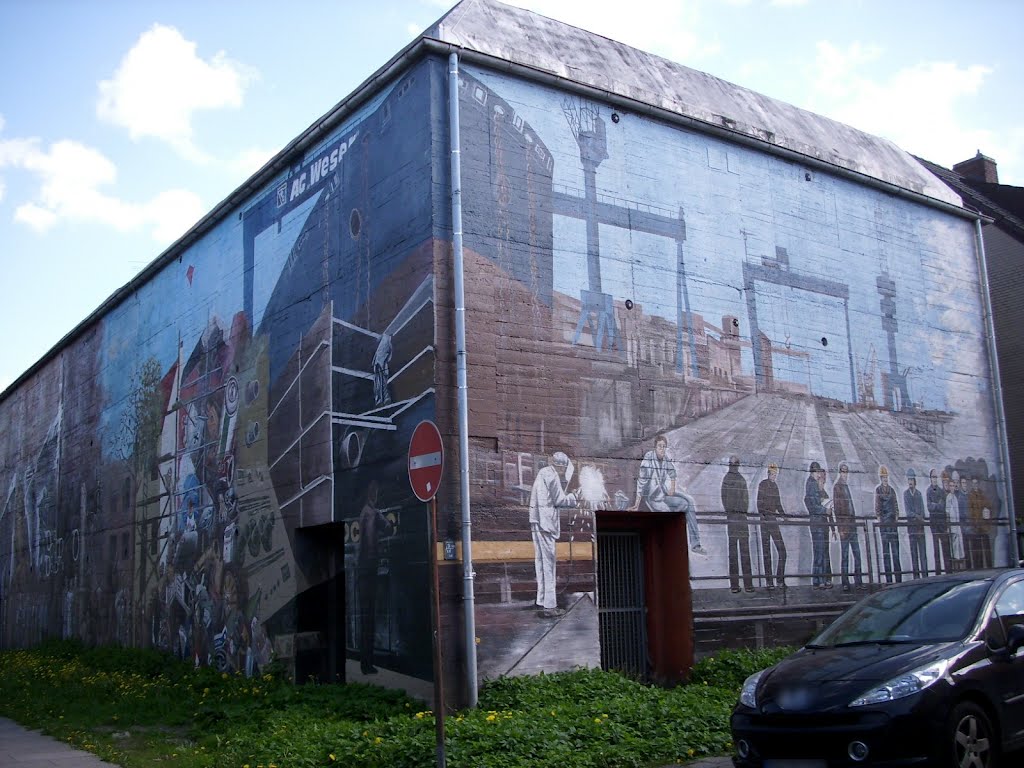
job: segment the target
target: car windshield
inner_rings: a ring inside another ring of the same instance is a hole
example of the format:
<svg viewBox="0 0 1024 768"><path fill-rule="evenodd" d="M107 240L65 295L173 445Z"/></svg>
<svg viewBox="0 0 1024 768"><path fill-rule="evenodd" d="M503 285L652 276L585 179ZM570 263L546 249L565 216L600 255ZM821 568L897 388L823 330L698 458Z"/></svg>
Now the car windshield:
<svg viewBox="0 0 1024 768"><path fill-rule="evenodd" d="M961 640L974 625L978 612L991 583L985 580L963 582L947 581L916 583L885 589L871 595L852 607L809 643L807 647L830 647L860 644L885 643L913 643Z"/></svg>

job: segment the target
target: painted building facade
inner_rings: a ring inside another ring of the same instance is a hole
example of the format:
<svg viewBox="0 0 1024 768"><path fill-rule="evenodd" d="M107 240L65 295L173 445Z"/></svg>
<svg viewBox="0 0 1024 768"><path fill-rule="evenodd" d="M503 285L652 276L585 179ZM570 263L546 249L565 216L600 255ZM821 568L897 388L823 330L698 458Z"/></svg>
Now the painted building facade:
<svg viewBox="0 0 1024 768"><path fill-rule="evenodd" d="M6 647L59 636L162 648L197 663L249 674L280 658L303 679L364 679L426 692L432 680L429 555L439 552L443 670L455 698L467 696L458 469L469 474L476 656L480 678L603 664L666 680L680 679L695 654L723 646L799 640L869 588L944 570L1009 564L1014 531L1005 500L973 226L956 197L893 146L768 100L788 137L704 107L649 99L651 72L692 84L708 77L526 12L487 2L460 4L298 142L196 228L2 395L0 405L0 637ZM448 50L462 56L459 78L469 413L468 456L458 456L448 121ZM407 446L414 426L436 420L449 448L435 536L407 480ZM632 81L592 64L588 79L531 76L518 57L532 56L533 73L558 69L525 48L552 56L619 51ZM833 129L848 159L836 160L800 138L800 119ZM857 167L857 151L877 159L871 168Z"/></svg>

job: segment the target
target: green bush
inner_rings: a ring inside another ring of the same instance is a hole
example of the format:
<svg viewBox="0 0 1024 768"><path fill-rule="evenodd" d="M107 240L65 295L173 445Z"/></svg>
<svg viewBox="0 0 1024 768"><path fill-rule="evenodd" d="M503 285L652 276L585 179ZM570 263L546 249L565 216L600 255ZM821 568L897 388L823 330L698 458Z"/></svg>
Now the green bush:
<svg viewBox="0 0 1024 768"><path fill-rule="evenodd" d="M401 691L358 683L339 685L308 684L298 687L268 676L252 681L240 676L228 676L229 685L215 686L209 694L203 696L196 709L195 722L206 729L222 730L235 720L246 720L258 725L280 710L287 710L291 715L326 721L368 722L403 715L422 709L422 704Z"/></svg>
<svg viewBox="0 0 1024 768"><path fill-rule="evenodd" d="M48 732L129 768L170 761L177 768L357 768L429 768L435 764L436 731L433 716L423 703L397 691L362 684L293 686L281 674L249 678L191 666L155 652L121 648L87 648L74 642L48 643L34 650L0 652L0 714ZM694 669L690 684L667 689L644 684L620 674L592 669L489 681L482 688L478 708L450 714L446 719L446 757L450 768L645 768L726 752L731 748L728 721L738 688L746 675L783 657L790 649L763 651L726 651L700 661Z"/></svg>
<svg viewBox="0 0 1024 768"><path fill-rule="evenodd" d="M697 756L722 753L731 747L728 718L736 697L734 691L704 684L665 689L640 683L618 673L591 669L570 672L488 681L482 690L478 709L467 715L460 723L478 724L483 716L482 737L459 733L457 759L465 755L465 766L483 765L516 768L530 766L641 766L687 760ZM504 727L518 735L514 744L501 735Z"/></svg>
<svg viewBox="0 0 1024 768"><path fill-rule="evenodd" d="M479 698L479 708L498 710L509 709L542 708L589 700L598 701L636 694L644 685L616 672L607 672L597 669L581 669L575 671L531 676L503 677L484 682Z"/></svg>
<svg viewBox="0 0 1024 768"><path fill-rule="evenodd" d="M690 683L716 686L738 691L747 677L758 671L774 665L797 649L785 646L771 649L735 649L723 650L697 661L690 673Z"/></svg>

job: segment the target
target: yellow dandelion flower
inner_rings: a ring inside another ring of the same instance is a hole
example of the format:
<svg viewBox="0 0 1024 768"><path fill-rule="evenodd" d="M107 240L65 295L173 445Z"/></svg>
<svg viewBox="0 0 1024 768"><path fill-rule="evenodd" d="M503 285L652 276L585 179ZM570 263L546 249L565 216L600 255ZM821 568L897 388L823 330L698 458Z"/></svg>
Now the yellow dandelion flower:
<svg viewBox="0 0 1024 768"><path fill-rule="evenodd" d="M688 751L688 755L689 757L693 757L695 753L695 750L692 748L691 747Z"/></svg>
<svg viewBox="0 0 1024 768"><path fill-rule="evenodd" d="M487 722L493 722L496 718L496 716L493 712L486 717Z"/></svg>
<svg viewBox="0 0 1024 768"><path fill-rule="evenodd" d="M376 737L374 741L376 743L374 744L379 744L383 741L382 737Z"/></svg>
<svg viewBox="0 0 1024 768"><path fill-rule="evenodd" d="M332 762L336 760L336 758L335 754L331 753L330 755L329 753L329 758Z"/></svg>

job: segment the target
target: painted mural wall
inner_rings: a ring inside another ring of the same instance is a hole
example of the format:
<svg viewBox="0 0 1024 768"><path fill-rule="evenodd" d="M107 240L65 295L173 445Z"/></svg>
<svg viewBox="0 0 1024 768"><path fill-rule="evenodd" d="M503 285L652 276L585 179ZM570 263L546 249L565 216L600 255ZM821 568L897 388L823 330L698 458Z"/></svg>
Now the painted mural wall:
<svg viewBox="0 0 1024 768"><path fill-rule="evenodd" d="M422 64L382 91L119 305L0 403L0 628L4 646L30 644L50 635L155 647L225 671L252 674L276 658L293 665L298 678L374 675L379 665L413 679L431 679L425 518L406 480L405 451L413 426L434 414L434 314L430 127L432 64Z"/></svg>
<svg viewBox="0 0 1024 768"><path fill-rule="evenodd" d="M699 647L724 646L756 624L781 626L796 614L813 621L872 586L955 569L1007 564L1009 549L971 223L803 166L551 89L470 67L462 74L463 205L467 270L474 522L480 670L483 677L600 663L596 518L605 510L686 516L690 579Z"/></svg>
<svg viewBox="0 0 1024 768"><path fill-rule="evenodd" d="M970 224L759 152L471 67L460 79L475 584L481 677L601 664L602 627L597 542L601 512L684 516L697 637L706 647L727 644L739 628L828 614L863 588L938 571L1007 563L1007 532ZM12 647L54 635L155 647L228 671L254 673L275 658L290 664L298 677L367 679L402 685L431 679L427 519L405 479L408 438L418 421L435 417L446 436L453 433L445 62L427 60L387 87L0 402L0 642ZM457 677L460 584L454 566L442 568L447 669ZM459 536L455 471L440 493L443 539Z"/></svg>

